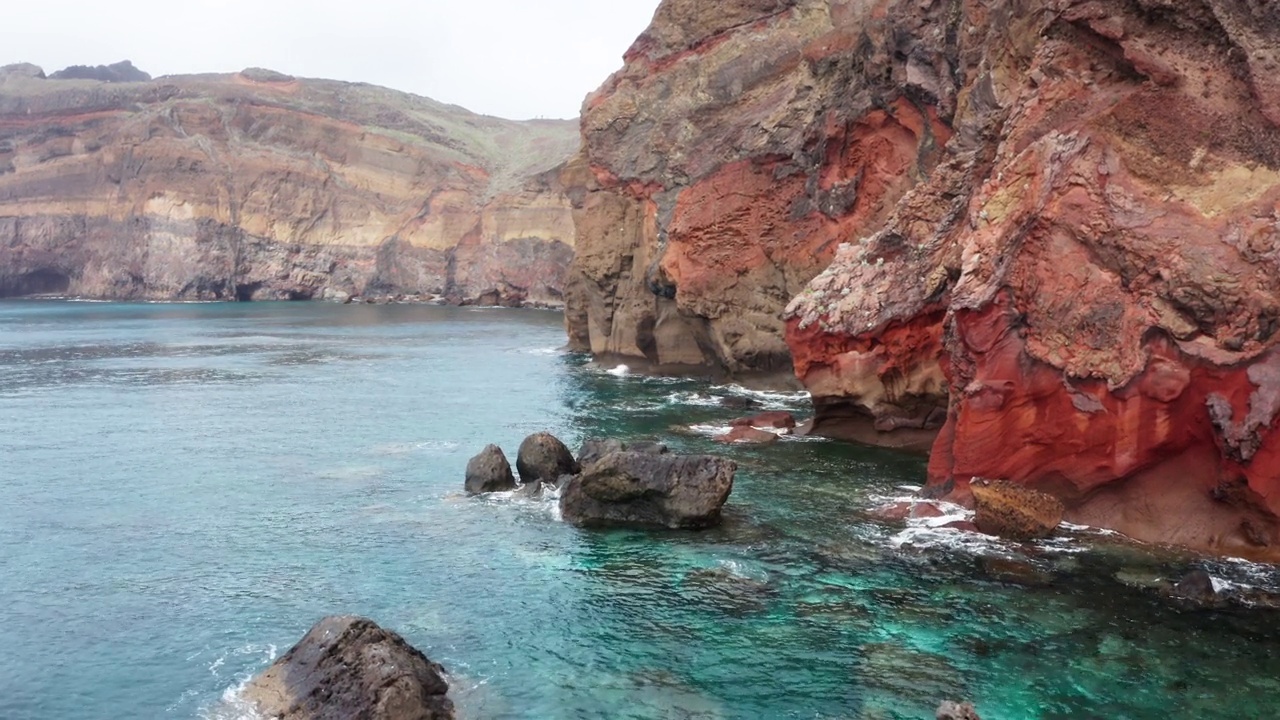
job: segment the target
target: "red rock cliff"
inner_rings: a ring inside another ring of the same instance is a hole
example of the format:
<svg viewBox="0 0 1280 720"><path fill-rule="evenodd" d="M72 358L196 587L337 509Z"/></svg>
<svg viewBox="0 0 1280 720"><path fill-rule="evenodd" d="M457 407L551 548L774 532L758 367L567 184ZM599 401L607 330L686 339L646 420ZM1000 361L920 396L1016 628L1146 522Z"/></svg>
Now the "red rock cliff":
<svg viewBox="0 0 1280 720"><path fill-rule="evenodd" d="M408 294L436 294L457 302L558 305L574 239L570 206L555 171L579 146L574 123L555 121L518 123L476 115L456 107L371 86L297 79L258 69L234 75L171 77L139 82L47 79L32 65L0 69L0 297L45 292L122 299L273 299Z"/></svg>
<svg viewBox="0 0 1280 720"><path fill-rule="evenodd" d="M652 25L626 54L626 66L584 103L584 148L574 173L578 252L566 291L571 341L580 349L646 359L656 364L708 366L735 373L790 371L790 356L783 339L782 308L831 260L840 241L879 228L903 194L934 166L951 134L934 109L868 76L867 59L895 53L894 38L866 36L857 13L841 4L787 0L736 0L721 3L669 0L659 7Z"/></svg>
<svg viewBox="0 0 1280 720"><path fill-rule="evenodd" d="M784 316L794 370L814 395L819 431L881 444L931 448L929 493L966 500L971 477L1008 478L1063 498L1069 520L1116 528L1138 538L1280 560L1280 436L1274 431L1280 393L1280 5L1262 0L794 0L704 4L672 0L628 54L628 65L586 104L584 157L594 184L576 198L582 252L570 279L570 333L593 350L721 363L736 370L785 362L774 314L779 298L794 295Z"/></svg>

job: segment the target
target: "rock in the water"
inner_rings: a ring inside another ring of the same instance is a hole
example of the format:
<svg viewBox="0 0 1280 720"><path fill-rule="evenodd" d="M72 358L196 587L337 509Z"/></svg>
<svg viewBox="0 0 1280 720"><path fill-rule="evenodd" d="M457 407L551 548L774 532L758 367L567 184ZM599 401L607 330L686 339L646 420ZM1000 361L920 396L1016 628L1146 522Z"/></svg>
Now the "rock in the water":
<svg viewBox="0 0 1280 720"><path fill-rule="evenodd" d="M629 443L624 443L615 439L589 439L584 441L579 451L577 459L580 467L585 467L592 463L609 454L617 452L640 452L654 454L664 454L669 451L665 444L654 441L644 441Z"/></svg>
<svg viewBox="0 0 1280 720"><path fill-rule="evenodd" d="M771 411L748 417L740 418L730 422L733 427L744 427L786 429L796 428L797 423L793 415L789 412L777 411Z"/></svg>
<svg viewBox="0 0 1280 720"><path fill-rule="evenodd" d="M523 486L516 493L517 497L534 500L541 497L544 489L544 483L540 481L534 481Z"/></svg>
<svg viewBox="0 0 1280 720"><path fill-rule="evenodd" d="M1030 540L1049 537L1062 521L1064 510L1062 503L1053 496L1009 482L975 479L970 483L976 506L975 523L982 532L1013 540Z"/></svg>
<svg viewBox="0 0 1280 720"><path fill-rule="evenodd" d="M959 703L948 701L942 703L936 713L936 720L981 720L974 706L970 703Z"/></svg>
<svg viewBox="0 0 1280 720"><path fill-rule="evenodd" d="M469 461L466 471L465 487L467 492L472 495L496 492L510 491L516 488L516 482L509 463L502 450L497 446L491 444Z"/></svg>
<svg viewBox="0 0 1280 720"><path fill-rule="evenodd" d="M538 481L554 483L563 475L579 473L580 466L564 443L550 433L540 432L527 437L520 446L517 458L517 470L522 482L527 483Z"/></svg>
<svg viewBox="0 0 1280 720"><path fill-rule="evenodd" d="M1171 588L1171 595L1203 605L1213 605L1219 602L1220 598L1209 573L1202 569L1196 569L1187 574Z"/></svg>
<svg viewBox="0 0 1280 720"><path fill-rule="evenodd" d="M245 687L244 699L255 705L261 716L283 720L452 720L454 713L442 667L433 662L395 633L381 628L370 620L352 616L327 617L317 623L297 645Z"/></svg>
<svg viewBox="0 0 1280 720"><path fill-rule="evenodd" d="M731 409L746 410L752 409L758 407L760 403L756 400L752 398L743 396L727 396L721 398L720 402L723 407Z"/></svg>
<svg viewBox="0 0 1280 720"><path fill-rule="evenodd" d="M730 444L738 442L756 444L770 444L778 441L778 434L748 426L734 426L728 433L717 436L713 439L718 443Z"/></svg>
<svg viewBox="0 0 1280 720"><path fill-rule="evenodd" d="M719 523L721 508L731 492L736 463L712 456L686 456L632 452L616 452L601 458L586 468L563 489L560 501L561 514L565 520L576 525L628 525L693 529L710 527Z"/></svg>

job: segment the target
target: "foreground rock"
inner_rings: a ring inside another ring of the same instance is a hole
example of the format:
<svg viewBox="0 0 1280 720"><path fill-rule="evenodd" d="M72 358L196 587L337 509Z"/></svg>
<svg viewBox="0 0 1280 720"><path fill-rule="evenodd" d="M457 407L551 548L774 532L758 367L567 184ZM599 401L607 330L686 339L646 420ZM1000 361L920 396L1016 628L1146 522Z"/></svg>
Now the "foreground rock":
<svg viewBox="0 0 1280 720"><path fill-rule="evenodd" d="M1000 477L1062 498L1071 522L1115 529L1135 538L1280 562L1280 224L1280 3L1242 0L993 0L982 2L795 0L665 0L617 73L586 102L574 205L580 240L566 293L569 336L577 348L743 372L790 365L815 399L815 433L930 452L930 492L964 502L973 477Z"/></svg>
<svg viewBox="0 0 1280 720"><path fill-rule="evenodd" d="M242 697L255 706L260 715L278 720L452 720L455 716L442 666L434 663L394 632L382 629L370 620L351 616L325 618L315 625L299 643L246 686Z"/></svg>
<svg viewBox="0 0 1280 720"><path fill-rule="evenodd" d="M712 456L684 456L638 452L614 452L603 457L583 469L582 474L572 479L563 489L560 499L561 516L568 522L579 526L622 525L679 529L699 529L714 526L721 521L721 509L731 493L736 463Z"/></svg>
<svg viewBox="0 0 1280 720"><path fill-rule="evenodd" d="M554 484L564 475L572 475L579 472L580 466L564 443L550 433L541 432L528 436L520 446L517 459L517 470L523 483L540 482Z"/></svg>
<svg viewBox="0 0 1280 720"><path fill-rule="evenodd" d="M0 70L0 297L46 293L113 299L200 300L264 300L436 295L453 302L492 305L559 305L575 238L570 204L554 170L579 148L576 124L564 121L513 122L478 115L427 99L368 85L296 78L258 69L224 75L168 76L153 81L127 63L106 67L69 69L50 77L26 65Z"/></svg>
<svg viewBox="0 0 1280 720"><path fill-rule="evenodd" d="M473 495L514 490L517 484L508 460L502 450L496 445L491 444L469 461L466 469L465 486L466 492Z"/></svg>
<svg viewBox="0 0 1280 720"><path fill-rule="evenodd" d="M1022 541L1049 537L1061 523L1064 511L1062 503L1052 496L1012 483L1001 481L975 480L971 485L975 506L975 523L980 531L1008 539Z"/></svg>

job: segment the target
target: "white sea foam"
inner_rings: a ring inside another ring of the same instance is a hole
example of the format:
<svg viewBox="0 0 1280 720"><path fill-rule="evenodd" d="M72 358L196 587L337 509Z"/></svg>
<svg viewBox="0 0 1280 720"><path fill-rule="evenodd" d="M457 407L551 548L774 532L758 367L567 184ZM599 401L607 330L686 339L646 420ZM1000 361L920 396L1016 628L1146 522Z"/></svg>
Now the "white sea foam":
<svg viewBox="0 0 1280 720"><path fill-rule="evenodd" d="M668 404L677 405L687 405L717 407L722 405L721 399L717 397L694 391L677 391L669 394L666 399Z"/></svg>
<svg viewBox="0 0 1280 720"><path fill-rule="evenodd" d="M554 356L564 354L565 350L561 347L545 347L541 348L530 348L522 349L518 351L521 354L540 356Z"/></svg>
<svg viewBox="0 0 1280 720"><path fill-rule="evenodd" d="M624 364L620 364L614 368L606 371L610 375L617 377L624 377L630 374L630 367Z"/></svg>
<svg viewBox="0 0 1280 720"><path fill-rule="evenodd" d="M729 433L733 428L727 425L707 424L695 424L688 426L688 430L696 434L715 437Z"/></svg>
<svg viewBox="0 0 1280 720"><path fill-rule="evenodd" d="M746 397L759 401L765 409L787 409L808 403L812 397L808 391L777 391L755 390L734 384L730 385L717 386L712 389L734 395Z"/></svg>
<svg viewBox="0 0 1280 720"><path fill-rule="evenodd" d="M278 653L277 645L271 644L259 645L249 644L224 653L208 665L208 670L216 677L220 676L219 670L224 666L230 657L258 657L251 670L238 673L233 677L233 683L222 692L218 702L209 707L200 710L197 716L203 720L265 720L257 711L256 707L244 697L244 693L255 674L276 660Z"/></svg>

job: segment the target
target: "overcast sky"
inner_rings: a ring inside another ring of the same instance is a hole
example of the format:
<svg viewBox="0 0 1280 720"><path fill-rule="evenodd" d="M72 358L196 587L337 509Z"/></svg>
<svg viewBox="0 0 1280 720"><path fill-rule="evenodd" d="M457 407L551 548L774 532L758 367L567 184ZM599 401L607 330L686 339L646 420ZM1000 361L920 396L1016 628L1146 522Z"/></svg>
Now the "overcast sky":
<svg viewBox="0 0 1280 720"><path fill-rule="evenodd" d="M7 3L0 21L0 64L32 62L51 72L71 64L96 65L127 59L151 75L236 71L254 65L295 75L368 82L455 103L475 111L516 119L577 116L583 97L621 66L623 53L648 24L660 0L41 0Z"/></svg>

